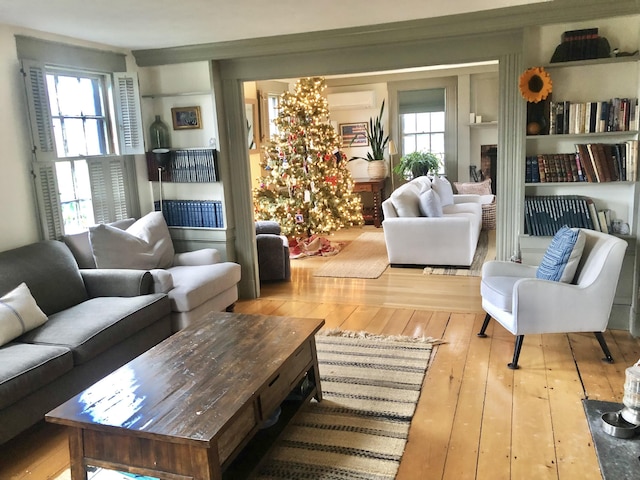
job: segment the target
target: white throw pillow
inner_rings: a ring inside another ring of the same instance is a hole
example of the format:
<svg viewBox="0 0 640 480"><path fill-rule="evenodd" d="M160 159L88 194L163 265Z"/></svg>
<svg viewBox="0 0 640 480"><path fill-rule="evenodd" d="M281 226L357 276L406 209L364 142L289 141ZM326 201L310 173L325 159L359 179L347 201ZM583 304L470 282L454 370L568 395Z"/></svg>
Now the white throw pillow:
<svg viewBox="0 0 640 480"><path fill-rule="evenodd" d="M0 345L3 345L31 330L45 323L48 318L38 306L27 285L23 282L17 287L5 295L0 300Z"/></svg>
<svg viewBox="0 0 640 480"><path fill-rule="evenodd" d="M172 266L173 258L175 253L167 225L161 212L151 212L140 219L124 231L107 225L98 225L90 228L89 232L92 249L97 268L119 268L142 269L168 268Z"/></svg>
<svg viewBox="0 0 640 480"><path fill-rule="evenodd" d="M419 199L420 200L419 204L420 210L423 216L428 217L442 217L443 213L442 206L438 194L434 190L430 189L421 193Z"/></svg>
<svg viewBox="0 0 640 480"><path fill-rule="evenodd" d="M438 195L440 199L441 204L443 207L454 203L453 196L453 191L452 187L450 183L446 178L435 176L432 182L432 187Z"/></svg>
<svg viewBox="0 0 640 480"><path fill-rule="evenodd" d="M417 217L421 216L419 205L419 196L415 189L410 186L406 186L393 192L391 196L391 201L399 217Z"/></svg>

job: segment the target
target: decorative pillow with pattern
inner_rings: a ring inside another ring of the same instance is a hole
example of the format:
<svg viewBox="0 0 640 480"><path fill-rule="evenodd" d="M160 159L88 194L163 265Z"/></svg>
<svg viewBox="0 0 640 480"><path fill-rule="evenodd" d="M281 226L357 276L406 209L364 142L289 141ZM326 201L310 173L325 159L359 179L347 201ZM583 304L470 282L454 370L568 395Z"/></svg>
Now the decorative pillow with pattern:
<svg viewBox="0 0 640 480"><path fill-rule="evenodd" d="M573 281L585 244L585 234L578 228L570 228L565 226L557 231L545 253L536 273L536 277L540 279L570 283Z"/></svg>
<svg viewBox="0 0 640 480"><path fill-rule="evenodd" d="M491 185L491 180L492 179L488 178L481 182L454 182L454 186L458 194L467 194L488 195L492 194Z"/></svg>

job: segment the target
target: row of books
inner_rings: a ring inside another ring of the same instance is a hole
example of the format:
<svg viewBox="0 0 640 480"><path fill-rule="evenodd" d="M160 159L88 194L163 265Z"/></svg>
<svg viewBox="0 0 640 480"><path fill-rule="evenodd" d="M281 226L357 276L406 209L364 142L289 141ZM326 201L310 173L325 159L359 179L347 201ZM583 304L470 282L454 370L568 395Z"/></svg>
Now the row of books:
<svg viewBox="0 0 640 480"><path fill-rule="evenodd" d="M598 212L592 199L586 196L570 195L563 196L525 196L525 233L535 236L552 236L563 226L601 230L598 218Z"/></svg>
<svg viewBox="0 0 640 480"><path fill-rule="evenodd" d="M202 200L165 200L161 202L155 201L155 211L162 211L164 217L167 225L172 226L193 227L224 228L222 201Z"/></svg>
<svg viewBox="0 0 640 480"><path fill-rule="evenodd" d="M576 144L574 153L541 154L525 157L525 183L565 182L589 182L636 181L637 173L638 140L631 140L626 142L613 144L600 143Z"/></svg>
<svg viewBox="0 0 640 480"><path fill-rule="evenodd" d="M578 102L564 101L550 102L549 111L549 134L574 134L625 131L637 131L640 126L640 117L638 113L638 98L614 98L607 101Z"/></svg>
<svg viewBox="0 0 640 480"><path fill-rule="evenodd" d="M188 182L192 183L197 182L217 182L219 179L217 156L215 149L178 149L171 150L167 153L161 153L147 152L146 159L147 157L148 176L150 181L158 181L161 177L162 181L173 182Z"/></svg>

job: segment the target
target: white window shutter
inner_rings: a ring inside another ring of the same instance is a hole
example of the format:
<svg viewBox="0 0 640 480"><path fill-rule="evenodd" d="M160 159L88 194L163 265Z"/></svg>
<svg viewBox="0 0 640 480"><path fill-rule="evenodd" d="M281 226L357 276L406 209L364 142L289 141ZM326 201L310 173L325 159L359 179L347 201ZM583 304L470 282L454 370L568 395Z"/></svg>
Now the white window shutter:
<svg viewBox="0 0 640 480"><path fill-rule="evenodd" d="M51 162L34 162L33 166L34 180L37 200L39 205L39 210L42 229L44 238L50 240L59 239L64 233L64 227L55 168L55 164Z"/></svg>
<svg viewBox="0 0 640 480"><path fill-rule="evenodd" d="M138 80L137 73L119 72L113 72L114 79L115 91L114 100L116 111L120 151L121 155L144 154L144 142L141 113Z"/></svg>
<svg viewBox="0 0 640 480"><path fill-rule="evenodd" d="M26 60L22 60L22 70L24 77L29 117L31 128L32 139L36 160L40 162L45 161L52 161L56 159L56 151L48 97L46 85L46 75L44 63Z"/></svg>
<svg viewBox="0 0 640 480"><path fill-rule="evenodd" d="M124 159L120 157L111 157L109 158L88 158L87 160L91 186L93 209L96 223L105 223L130 217L127 203L126 186L126 179L127 177Z"/></svg>

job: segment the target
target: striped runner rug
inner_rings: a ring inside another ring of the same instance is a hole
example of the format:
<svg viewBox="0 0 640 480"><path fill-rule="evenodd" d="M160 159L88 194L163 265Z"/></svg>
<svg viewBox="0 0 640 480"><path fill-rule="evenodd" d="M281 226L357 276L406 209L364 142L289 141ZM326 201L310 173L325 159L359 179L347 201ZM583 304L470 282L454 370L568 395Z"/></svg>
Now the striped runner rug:
<svg viewBox="0 0 640 480"><path fill-rule="evenodd" d="M255 479L333 479L337 480L358 479L382 480L395 478L407 439L409 428L421 390L433 345L439 342L430 338L418 339L407 337L381 337L359 333L330 331L327 335L317 334L316 340L323 398L321 402L311 401L286 427L258 471Z"/></svg>

